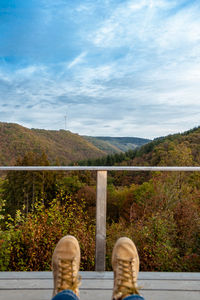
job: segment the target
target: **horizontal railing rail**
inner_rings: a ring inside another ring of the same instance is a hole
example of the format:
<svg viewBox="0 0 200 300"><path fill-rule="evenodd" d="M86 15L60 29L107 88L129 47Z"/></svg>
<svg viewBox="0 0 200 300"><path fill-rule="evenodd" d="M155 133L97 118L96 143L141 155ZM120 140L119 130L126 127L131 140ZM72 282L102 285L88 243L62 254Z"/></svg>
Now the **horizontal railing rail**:
<svg viewBox="0 0 200 300"><path fill-rule="evenodd" d="M93 171L193 171L200 171L200 167L186 166L178 166L180 167L174 166L143 166L0 166L0 171L12 171L10 170L17 171L80 171L84 170Z"/></svg>
<svg viewBox="0 0 200 300"><path fill-rule="evenodd" d="M106 244L106 216L107 194L107 171L159 171L182 172L188 172L200 171L200 167L186 166L149 166L0 166L0 171L96 171L97 173L96 203L96 242L95 265L95 271L105 271Z"/></svg>

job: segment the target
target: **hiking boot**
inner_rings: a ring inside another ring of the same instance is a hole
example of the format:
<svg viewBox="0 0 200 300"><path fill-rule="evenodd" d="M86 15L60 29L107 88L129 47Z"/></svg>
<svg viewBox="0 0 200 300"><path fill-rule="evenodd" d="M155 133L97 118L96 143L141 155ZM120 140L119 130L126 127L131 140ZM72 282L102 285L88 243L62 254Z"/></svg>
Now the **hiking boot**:
<svg viewBox="0 0 200 300"><path fill-rule="evenodd" d="M114 273L114 284L112 300L119 300L123 299L128 296L134 294L139 294L137 286L137 280L139 269L139 258L138 253L136 247L132 241L128 237L123 237L118 239L113 249L112 256L112 265Z"/></svg>
<svg viewBox="0 0 200 300"><path fill-rule="evenodd" d="M80 263L80 249L79 244L76 238L72 236L68 235L61 239L56 246L52 258L52 265L54 280L54 284L53 297L58 293L64 290L72 290L79 297L79 292L80 278L78 274Z"/></svg>

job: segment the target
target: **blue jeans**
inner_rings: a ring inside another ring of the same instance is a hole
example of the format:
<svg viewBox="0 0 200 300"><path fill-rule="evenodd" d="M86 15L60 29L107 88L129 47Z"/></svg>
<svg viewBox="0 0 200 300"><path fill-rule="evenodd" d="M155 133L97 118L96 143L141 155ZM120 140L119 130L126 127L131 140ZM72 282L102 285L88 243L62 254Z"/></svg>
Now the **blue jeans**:
<svg viewBox="0 0 200 300"><path fill-rule="evenodd" d="M74 294L71 290L63 290L63 291L59 293L51 299L54 300L78 300L80 299L76 296L75 292ZM144 300L144 298L142 296L138 295L130 295L123 299L130 300Z"/></svg>

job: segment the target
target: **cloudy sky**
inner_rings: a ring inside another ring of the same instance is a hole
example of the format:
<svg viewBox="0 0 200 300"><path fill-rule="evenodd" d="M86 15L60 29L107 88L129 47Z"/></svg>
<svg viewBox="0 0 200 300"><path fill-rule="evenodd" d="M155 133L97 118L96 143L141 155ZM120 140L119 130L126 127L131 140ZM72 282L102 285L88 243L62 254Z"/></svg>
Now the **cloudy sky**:
<svg viewBox="0 0 200 300"><path fill-rule="evenodd" d="M66 115L66 126L70 131L85 135L134 136L150 138L166 135L170 133L181 132L200 125L200 0L186 0L50 0L0 0L0 122L14 122L30 128L59 129L64 129Z"/></svg>

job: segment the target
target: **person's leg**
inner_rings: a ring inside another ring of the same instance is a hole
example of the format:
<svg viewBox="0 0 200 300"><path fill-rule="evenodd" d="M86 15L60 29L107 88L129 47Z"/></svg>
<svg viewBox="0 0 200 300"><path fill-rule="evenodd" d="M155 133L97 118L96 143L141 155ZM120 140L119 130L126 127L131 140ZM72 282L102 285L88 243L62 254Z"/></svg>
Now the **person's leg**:
<svg viewBox="0 0 200 300"><path fill-rule="evenodd" d="M112 299L115 300L120 300L124 299L129 300L143 300L144 298L140 296L137 285L137 281L139 269L139 258L137 250L135 244L129 238L123 237L118 239L113 249L112 256L112 265L114 273L114 283Z"/></svg>
<svg viewBox="0 0 200 300"><path fill-rule="evenodd" d="M52 300L79 300L78 296L71 290L64 290L60 292L56 294L57 295L53 297Z"/></svg>
<svg viewBox="0 0 200 300"><path fill-rule="evenodd" d="M78 274L80 263L80 249L79 244L76 238L72 236L68 235L60 240L57 245L54 251L52 258L52 265L54 282L53 297L54 300L77 300L79 296L79 292L80 278Z"/></svg>
<svg viewBox="0 0 200 300"><path fill-rule="evenodd" d="M131 295L129 296L122 299L124 300L145 300L142 296L138 295Z"/></svg>

